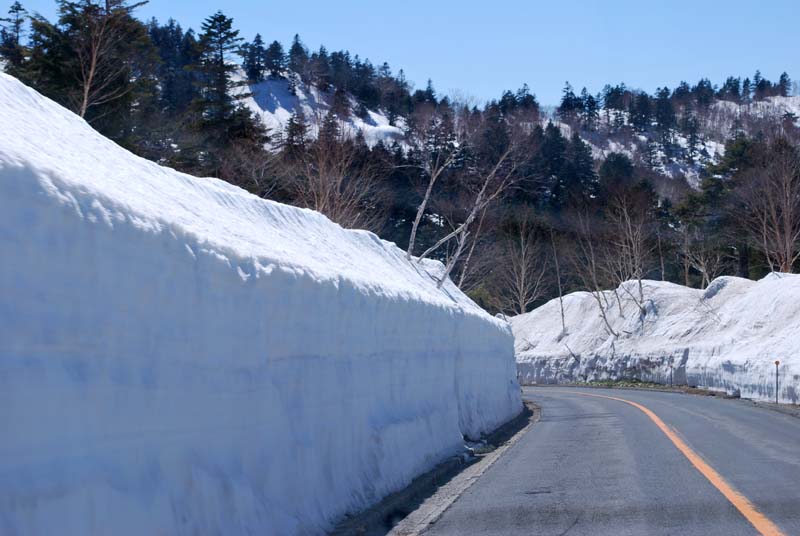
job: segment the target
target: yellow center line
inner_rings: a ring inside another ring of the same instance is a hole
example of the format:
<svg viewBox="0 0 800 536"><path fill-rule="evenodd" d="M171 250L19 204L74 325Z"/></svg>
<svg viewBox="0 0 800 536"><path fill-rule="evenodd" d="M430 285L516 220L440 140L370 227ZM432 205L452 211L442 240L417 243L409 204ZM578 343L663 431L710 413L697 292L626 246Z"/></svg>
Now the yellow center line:
<svg viewBox="0 0 800 536"><path fill-rule="evenodd" d="M571 393L586 396L613 400L625 403L635 407L647 415L678 449L713 486L717 488L750 523L764 536L786 536L783 532L770 520L755 507L746 497L736 490L715 470L693 450L651 410L644 406L626 399L609 396L570 391Z"/></svg>

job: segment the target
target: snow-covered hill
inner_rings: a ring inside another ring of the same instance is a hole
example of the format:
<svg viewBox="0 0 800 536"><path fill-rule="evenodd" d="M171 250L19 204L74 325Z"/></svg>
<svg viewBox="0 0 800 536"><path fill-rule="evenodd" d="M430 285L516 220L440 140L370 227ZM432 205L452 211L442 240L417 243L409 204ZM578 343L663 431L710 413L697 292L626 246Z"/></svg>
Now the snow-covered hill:
<svg viewBox="0 0 800 536"><path fill-rule="evenodd" d="M754 136L765 124L780 125L788 114L795 117L795 124L800 128L800 96L776 97L741 105L730 101L716 100L709 109L698 114L698 137L694 155L689 155L690 142L687 136L678 131L673 132L673 154L668 157L654 134L633 134L628 130L618 131L610 126L618 120L627 125L629 118L625 112L600 113L599 126L596 132L579 131L579 135L590 146L594 159L600 161L612 153L621 153L643 166L651 166L657 172L669 178L685 177L691 187L700 187L701 172L706 165L718 163L725 152L725 142L735 135L737 128ZM571 126L558 120L555 110L550 110L546 118L554 123L567 138L574 132ZM652 143L653 154L647 155L649 138Z"/></svg>
<svg viewBox="0 0 800 536"><path fill-rule="evenodd" d="M333 91L323 92L313 85L302 83L295 73L286 72L284 78L269 78L262 82L241 87L237 91L250 94L243 99L243 104L254 113L273 134L283 133L293 113L302 112L309 126L309 136L316 137L320 125L330 109L333 97ZM403 118L399 119L396 125L390 125L389 119L379 111L367 110L366 117L362 118L353 113L346 118L340 118L347 133L353 137L360 132L368 145L372 146L381 141L388 145L395 141L402 141L404 134L403 127L405 123ZM291 93L288 77L296 78L295 95ZM244 74L240 71L233 76L235 81L244 83ZM351 110L357 109L357 102L350 96Z"/></svg>
<svg viewBox="0 0 800 536"><path fill-rule="evenodd" d="M461 448L464 435L476 436L512 417L522 407L514 375L513 340L507 324L484 313L450 282L438 289L432 275L443 268L436 262L408 262L403 251L368 232L344 230L318 213L266 201L219 180L192 177L136 157L98 134L78 117L6 75L0 74L0 343L0 531L5 534L320 534L346 512L367 506Z"/></svg>
<svg viewBox="0 0 800 536"><path fill-rule="evenodd" d="M603 322L596 299L587 291L564 296L566 334L562 330L559 300L555 299L529 313L512 319L518 368L524 381L543 383L629 378L667 383L673 365L675 382L738 393L747 398L775 400L775 360L779 360L779 397L784 402L800 403L800 284L800 275L774 273L759 281L728 277L718 278L704 291L665 282L644 281L645 316L623 289L607 291L601 299L611 327L618 336L611 335ZM626 287L637 296L636 282L627 282Z"/></svg>

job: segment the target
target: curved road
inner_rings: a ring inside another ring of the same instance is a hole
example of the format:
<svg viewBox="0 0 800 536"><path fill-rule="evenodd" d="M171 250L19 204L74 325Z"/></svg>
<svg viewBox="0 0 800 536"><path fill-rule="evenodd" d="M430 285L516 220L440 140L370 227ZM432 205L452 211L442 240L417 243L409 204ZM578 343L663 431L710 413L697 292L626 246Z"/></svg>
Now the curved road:
<svg viewBox="0 0 800 536"><path fill-rule="evenodd" d="M767 534L800 535L800 419L740 402L673 393L548 387L525 388L524 396L542 407L542 418L464 493L425 534L430 535L588 535L744 535ZM688 457L643 410L625 402L591 395L609 396L634 402L662 421L678 443L684 443ZM740 494L731 501L720 490L720 485ZM689 459L692 455L709 469L705 474Z"/></svg>

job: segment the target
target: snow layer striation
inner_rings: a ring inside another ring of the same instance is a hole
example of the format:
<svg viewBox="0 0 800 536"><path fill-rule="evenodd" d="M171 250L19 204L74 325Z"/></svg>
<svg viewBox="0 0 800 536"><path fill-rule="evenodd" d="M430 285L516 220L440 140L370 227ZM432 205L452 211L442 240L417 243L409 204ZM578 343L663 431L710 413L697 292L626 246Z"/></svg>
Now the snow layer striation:
<svg viewBox="0 0 800 536"><path fill-rule="evenodd" d="M465 436L478 436L514 416L522 407L514 374L513 339L508 325L484 313L449 282L439 290L432 277L441 264L408 262L401 250L368 232L344 230L317 213L262 200L219 180L192 177L138 158L98 134L81 119L5 74L0 74L0 499L0 534L172 534L201 533L318 534L346 513L371 504L459 449Z"/></svg>

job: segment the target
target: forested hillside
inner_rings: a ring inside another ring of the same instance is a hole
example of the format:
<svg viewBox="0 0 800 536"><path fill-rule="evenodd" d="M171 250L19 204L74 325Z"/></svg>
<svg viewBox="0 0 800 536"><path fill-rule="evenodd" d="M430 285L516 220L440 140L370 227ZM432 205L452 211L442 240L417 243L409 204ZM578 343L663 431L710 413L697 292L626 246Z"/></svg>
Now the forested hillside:
<svg viewBox="0 0 800 536"><path fill-rule="evenodd" d="M138 20L135 4L124 0L58 2L58 20L46 20L15 1L2 21L0 56L4 71L79 114L97 130L140 156L195 175L218 177L264 197L320 211L344 227L367 228L418 257L435 257L445 262L447 275L488 310L515 314L569 290L614 288L628 279L663 279L700 287L722 273L757 278L770 270L794 271L800 254L800 95L786 72L773 82L757 72L751 77L732 76L718 85L707 79L649 92L615 83L596 93L566 85L560 104L552 110L540 105L528 85L485 103L438 94L432 82L417 89L387 63L375 64L347 51L309 50L298 35L286 45L263 36L240 36L234 21L221 12L211 14L197 30L183 28L178 21Z"/></svg>

